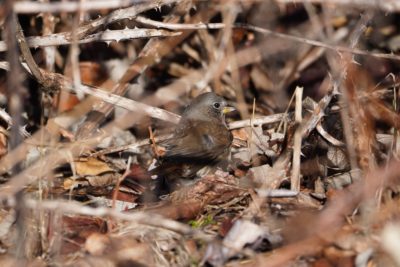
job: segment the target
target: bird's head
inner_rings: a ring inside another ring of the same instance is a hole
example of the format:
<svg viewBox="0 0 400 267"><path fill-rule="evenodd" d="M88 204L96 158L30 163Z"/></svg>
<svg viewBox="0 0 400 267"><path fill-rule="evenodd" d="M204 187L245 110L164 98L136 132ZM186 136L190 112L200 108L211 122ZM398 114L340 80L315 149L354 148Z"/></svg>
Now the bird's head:
<svg viewBox="0 0 400 267"><path fill-rule="evenodd" d="M204 121L211 120L209 121L216 120L220 120L224 121L225 115L230 112L236 109L230 106L229 106L225 99L219 96L212 92L208 92L198 96L193 100L189 106L187 106L182 116L189 119L196 120L206 120Z"/></svg>

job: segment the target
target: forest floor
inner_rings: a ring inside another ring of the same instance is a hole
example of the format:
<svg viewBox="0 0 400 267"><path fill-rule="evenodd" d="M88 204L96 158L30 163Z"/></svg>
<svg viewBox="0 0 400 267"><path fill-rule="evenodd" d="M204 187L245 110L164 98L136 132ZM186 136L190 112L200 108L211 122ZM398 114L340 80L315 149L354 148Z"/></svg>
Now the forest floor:
<svg viewBox="0 0 400 267"><path fill-rule="evenodd" d="M400 141L399 137L400 5L398 1L340 0L212 0L18 1L6 0L0 7L1 39L0 44L0 266L312 266L316 267L345 266L367 267L380 266L400 266ZM160 195L154 185L158 180L148 171L155 159L163 156L162 140L167 140L174 131L184 108L199 94L212 91L221 96L236 110L225 117L233 139L227 161L181 185L166 181L170 190Z"/></svg>

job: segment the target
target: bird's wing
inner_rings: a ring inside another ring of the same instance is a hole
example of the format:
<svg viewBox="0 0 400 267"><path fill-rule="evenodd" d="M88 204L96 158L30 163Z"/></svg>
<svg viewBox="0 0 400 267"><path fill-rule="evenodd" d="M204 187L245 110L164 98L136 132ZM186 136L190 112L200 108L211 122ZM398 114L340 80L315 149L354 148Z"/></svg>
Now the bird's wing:
<svg viewBox="0 0 400 267"><path fill-rule="evenodd" d="M166 147L166 153L163 160L168 160L180 162L185 162L191 160L197 160L207 162L214 161L222 154L223 154L230 145L231 139L228 143L225 135L221 134L221 132L226 132L230 135L224 125L218 125L214 127L209 127L210 122L202 121L188 121L184 124L180 124L175 133L173 138L169 139L162 145Z"/></svg>

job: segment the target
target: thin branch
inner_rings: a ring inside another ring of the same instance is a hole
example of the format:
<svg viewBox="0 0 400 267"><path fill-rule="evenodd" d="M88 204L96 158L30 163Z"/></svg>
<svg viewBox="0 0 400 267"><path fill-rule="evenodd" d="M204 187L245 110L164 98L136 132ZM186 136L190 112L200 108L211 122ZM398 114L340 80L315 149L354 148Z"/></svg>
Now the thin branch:
<svg viewBox="0 0 400 267"><path fill-rule="evenodd" d="M114 41L117 42L125 40L137 39L141 38L164 37L176 36L182 34L179 32L171 32L163 30L147 29L129 29L127 28L123 30L108 30L89 35L76 41L80 44L95 42L104 42L108 44ZM69 32L67 33L61 33L53 34L45 36L41 36L27 37L26 40L29 47L34 48L51 46L68 45L72 43L71 37ZM7 50L6 42L0 40L0 52Z"/></svg>
<svg viewBox="0 0 400 267"><path fill-rule="evenodd" d="M50 13L67 12L77 12L78 10L87 11L107 9L112 9L126 7L131 5L145 3L150 1L148 0L106 0L108 1L100 0L93 0L89 1L75 2L70 1L54 2L49 3L26 1L19 1L14 4L14 9L16 13L25 14L29 14L46 12ZM159 2L161 7L161 1L151 1L155 3Z"/></svg>
<svg viewBox="0 0 400 267"><path fill-rule="evenodd" d="M397 0L387 0L383 1L369 0L275 0L279 3L287 4L302 3L326 4L332 5L332 4L348 6L355 6L359 7L363 9L368 8L376 8L381 9L387 12L392 12L399 11L400 9L400 2Z"/></svg>
<svg viewBox="0 0 400 267"><path fill-rule="evenodd" d="M126 178L130 173L131 171L132 157L129 157L128 160L124 174L119 178L114 188L114 191L112 195L112 208L115 209L117 199L121 184Z"/></svg>
<svg viewBox="0 0 400 267"><path fill-rule="evenodd" d="M333 145L339 147L344 147L345 145L346 144L342 142L335 138L326 131L323 127L321 121L319 121L316 127L316 129L321 136L327 141L331 143Z"/></svg>
<svg viewBox="0 0 400 267"><path fill-rule="evenodd" d="M88 206L84 206L77 202L72 201L52 200L45 200L39 201L32 199L26 199L24 200L26 207L36 210L37 209L54 210L61 211L65 214L75 214L99 217L105 217L110 216L117 219L133 222L141 224L164 228L185 235L191 235L205 241L210 241L210 237L200 231L194 229L188 225L164 217L154 213L146 212L123 213L115 209L102 207L98 208L93 208Z"/></svg>
<svg viewBox="0 0 400 267"><path fill-rule="evenodd" d="M242 120L229 123L229 129L235 129L254 126L277 123L281 121L282 120L287 119L287 114L281 113L277 113L279 114L275 114L256 118L249 120L251 119Z"/></svg>
<svg viewBox="0 0 400 267"><path fill-rule="evenodd" d="M0 109L0 118L4 120L8 125L8 127L12 127L13 126L13 122L11 117L4 109ZM24 126L19 126L19 133L24 137L29 137L30 135L26 130Z"/></svg>
<svg viewBox="0 0 400 267"><path fill-rule="evenodd" d="M400 56L393 54L379 53L375 53L364 50L333 45L326 44L326 43L315 40L295 36L277 32L267 29L247 24L239 24L237 23L232 25L232 27L241 29L245 29L267 35L271 35L276 37L293 41L303 43L314 46L321 47L339 52L346 52L354 54L390 59L395 60L400 60ZM202 29L217 29L226 28L227 25L220 23L207 23L185 24L181 24L165 23L156 21L141 17L137 17L135 20L144 24L153 26L155 27L168 29L173 30L184 30L193 29L197 30Z"/></svg>
<svg viewBox="0 0 400 267"><path fill-rule="evenodd" d="M137 16L134 20L143 24L159 28L162 28L172 30L190 30L211 29L221 29L226 28L226 27L225 23L204 23L202 22L189 24L187 23L184 24L180 23L169 23L157 21L146 18L142 16Z"/></svg>
<svg viewBox="0 0 400 267"><path fill-rule="evenodd" d="M143 12L166 5L173 4L180 0L165 0L161 1L155 0L148 0L136 5L122 9L120 9L113 11L107 15L99 18L92 21L85 22L83 25L76 29L76 31L78 38L83 38L87 35L96 31L97 29L102 28L102 29L112 23L114 23L124 19L131 19ZM68 40L71 40L72 38L71 32L66 32L64 37ZM67 2L52 2L47 4L55 5L67 3ZM68 3L73 3L78 5L76 11L79 10L79 2L69 2ZM37 3L41 5L47 3ZM49 11L45 10L44 13ZM89 2L84 1L88 4Z"/></svg>
<svg viewBox="0 0 400 267"><path fill-rule="evenodd" d="M341 46L331 45L318 41L300 37L284 34L276 32L266 29L259 27L243 24L236 24L235 27L242 28L255 31L256 32L281 38L293 41L307 44L315 46L322 47L339 52L347 52L353 54L369 56L389 59L396 60L400 60L400 56L392 54L378 53L374 53L352 47L345 47Z"/></svg>
<svg viewBox="0 0 400 267"><path fill-rule="evenodd" d="M292 170L291 181L291 190L298 192L300 191L300 160L301 154L302 132L302 103L303 87L297 87L295 93L296 97L295 108L295 120L298 126L294 135L293 148Z"/></svg>
<svg viewBox="0 0 400 267"><path fill-rule="evenodd" d="M113 105L119 106L131 111L138 113L143 113L153 118L155 118L176 123L180 120L180 116L168 111L142 103L114 94L113 94L101 89L84 85L79 86L79 88L74 87L69 79L62 75L53 73L42 72L46 75L47 80L51 81L53 86L55 86L62 90L67 90L72 92L88 94L99 98L104 101Z"/></svg>
<svg viewBox="0 0 400 267"><path fill-rule="evenodd" d="M16 24L17 30L16 34L19 45L22 55L24 58L28 66L30 71L37 81L41 84L45 86L46 86L45 82L46 82L44 77L39 68L33 57L27 44L26 41L23 30L17 18L16 20Z"/></svg>

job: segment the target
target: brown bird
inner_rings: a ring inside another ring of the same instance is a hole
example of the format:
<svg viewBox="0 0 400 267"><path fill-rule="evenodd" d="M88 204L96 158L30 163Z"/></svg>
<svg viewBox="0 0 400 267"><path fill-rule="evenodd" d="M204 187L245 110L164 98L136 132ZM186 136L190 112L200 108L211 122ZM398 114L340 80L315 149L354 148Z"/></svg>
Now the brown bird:
<svg viewBox="0 0 400 267"><path fill-rule="evenodd" d="M173 137L158 144L166 149L165 154L159 159L158 164L154 169L150 170L151 173L165 178L167 183L172 180L183 178L194 178L197 172L206 166L214 166L219 162L227 158L233 138L231 133L228 129L225 120L225 114L236 109L227 105L227 102L221 97L211 92L202 94L197 97L186 107L178 124L174 132Z"/></svg>

